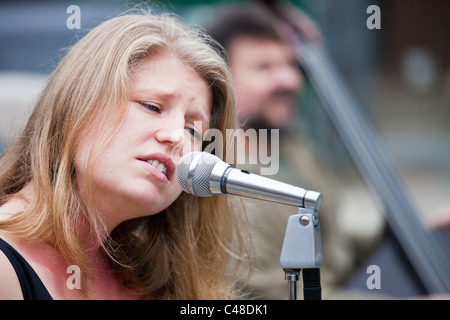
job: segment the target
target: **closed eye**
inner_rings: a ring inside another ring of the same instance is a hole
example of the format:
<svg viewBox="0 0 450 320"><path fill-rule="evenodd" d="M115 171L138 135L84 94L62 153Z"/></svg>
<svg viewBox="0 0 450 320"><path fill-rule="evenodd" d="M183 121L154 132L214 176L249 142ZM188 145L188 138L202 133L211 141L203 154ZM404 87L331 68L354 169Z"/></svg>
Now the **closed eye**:
<svg viewBox="0 0 450 320"><path fill-rule="evenodd" d="M201 135L201 133L197 130L195 128L191 128L187 127L188 128L185 128L190 134L195 139L197 140L202 138Z"/></svg>
<svg viewBox="0 0 450 320"><path fill-rule="evenodd" d="M161 108L158 106L154 104L142 102L139 102L140 105L149 110L155 112L159 113L161 112Z"/></svg>

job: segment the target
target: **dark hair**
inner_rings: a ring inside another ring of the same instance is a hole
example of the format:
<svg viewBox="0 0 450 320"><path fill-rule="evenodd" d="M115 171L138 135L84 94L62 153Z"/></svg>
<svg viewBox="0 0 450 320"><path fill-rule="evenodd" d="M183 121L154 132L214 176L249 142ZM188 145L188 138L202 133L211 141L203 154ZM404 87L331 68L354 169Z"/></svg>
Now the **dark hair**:
<svg viewBox="0 0 450 320"><path fill-rule="evenodd" d="M282 41L281 35L275 26L275 17L262 6L254 4L249 4L231 5L219 7L212 15L211 21L207 22L205 26L212 38L213 38L227 50L232 41L239 37L247 36L260 39L269 40Z"/></svg>

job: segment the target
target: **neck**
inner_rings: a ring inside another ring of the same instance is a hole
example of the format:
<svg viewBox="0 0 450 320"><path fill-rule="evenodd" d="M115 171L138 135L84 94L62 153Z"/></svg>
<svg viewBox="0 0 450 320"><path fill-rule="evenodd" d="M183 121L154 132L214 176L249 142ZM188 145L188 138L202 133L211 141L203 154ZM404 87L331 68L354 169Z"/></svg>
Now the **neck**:
<svg viewBox="0 0 450 320"><path fill-rule="evenodd" d="M97 261L103 260L104 255L100 245L106 240L109 235L109 229L105 226L100 234L94 231L94 228L99 229L101 224L97 222L95 227L92 227L90 222L86 221L86 219L77 219L74 226L76 231L77 241L82 244L83 249L87 257L94 266ZM18 193L14 195L4 204L0 208L0 221L9 219L19 215L27 210L34 203L36 198L39 196L32 181L31 181ZM54 232L49 232L38 238L39 242L43 242L56 249L59 241L53 233ZM33 234L20 236L26 240L37 239ZM81 217L85 216L80 212L75 215ZM51 226L48 230L55 230Z"/></svg>

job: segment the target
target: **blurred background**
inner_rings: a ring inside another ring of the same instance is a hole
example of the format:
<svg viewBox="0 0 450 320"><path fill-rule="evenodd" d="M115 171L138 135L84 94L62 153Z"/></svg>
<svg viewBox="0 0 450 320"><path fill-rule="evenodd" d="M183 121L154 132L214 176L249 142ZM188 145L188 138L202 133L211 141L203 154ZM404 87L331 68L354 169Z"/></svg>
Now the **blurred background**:
<svg viewBox="0 0 450 320"><path fill-rule="evenodd" d="M450 212L450 51L450 2L445 0L298 0L290 2L300 8L316 22L322 32L329 53L379 135L381 142L393 160L406 189L426 225L446 212ZM65 1L2 1L0 3L0 155L24 124L36 99L48 76L58 63L66 49L99 23L139 4L144 1ZM340 207L339 227L358 237L377 230L383 218L375 197L367 188L346 149L310 87L303 97L305 132L341 180L345 194L336 205ZM172 0L168 1L145 1L156 11L168 11L177 13L190 23L200 25L214 6L228 1ZM370 15L365 10L371 5L377 5L381 11L381 29L367 29L366 22ZM69 29L66 22L73 12L66 12L70 4L80 7L80 29Z"/></svg>

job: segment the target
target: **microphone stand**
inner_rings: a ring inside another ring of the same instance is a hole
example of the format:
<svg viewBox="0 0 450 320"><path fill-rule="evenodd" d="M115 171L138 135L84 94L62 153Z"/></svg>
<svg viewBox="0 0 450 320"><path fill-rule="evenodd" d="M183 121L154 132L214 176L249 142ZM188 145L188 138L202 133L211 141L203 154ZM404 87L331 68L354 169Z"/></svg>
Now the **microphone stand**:
<svg viewBox="0 0 450 320"><path fill-rule="evenodd" d="M297 300L297 281L299 280L301 271L303 278L303 286L304 300L321 300L320 269L323 260L319 219L318 213L321 203L314 202L312 203L306 203L304 207L300 207L297 214L290 216L288 221L284 240L280 258L280 264L285 273L285 278L288 282L288 300Z"/></svg>

